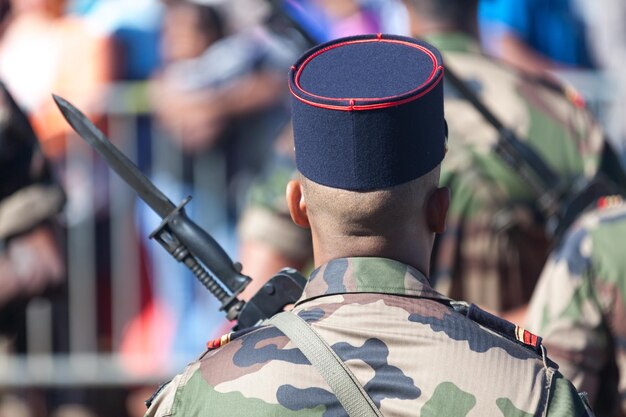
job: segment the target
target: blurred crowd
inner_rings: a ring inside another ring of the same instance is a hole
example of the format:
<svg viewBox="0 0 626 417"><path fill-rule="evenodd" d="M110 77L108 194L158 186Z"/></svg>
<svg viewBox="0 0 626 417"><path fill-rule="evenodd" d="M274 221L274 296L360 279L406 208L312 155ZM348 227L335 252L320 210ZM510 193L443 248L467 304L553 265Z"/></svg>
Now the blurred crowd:
<svg viewBox="0 0 626 417"><path fill-rule="evenodd" d="M89 211L95 223L94 254L97 296L97 352L128 355L123 365L131 375L156 373L170 357L195 358L208 341L228 331L232 324L225 320L216 302L188 271L147 238L161 220L138 200L129 216L135 227L133 242L140 266L137 276L128 276L140 287L137 311L128 321L119 344L112 342L111 317L116 306L111 304L111 220L108 197L110 182L105 165L89 151L76 152L78 141L51 99L51 93L64 97L86 113L104 132L114 133L108 116L115 114L121 86L128 88L124 100L148 104L127 138L140 168L176 203L193 191L195 203L188 214L209 231L255 281L243 295L248 298L271 274L288 265L304 270L310 267L310 239L305 231L281 226L290 220L284 216L284 185L294 171L286 71L303 51L320 42L343 36L380 32L416 36L451 31L440 18L449 1L420 13L419 0L0 0L0 195L0 350L4 355L28 352L26 316L28 303L40 297L50 300L54 325L52 353L69 353L67 286L68 230L79 225ZM594 152L603 135L583 111L584 97L558 79L561 72L588 70L608 73L613 97L604 131L617 158L626 156L626 129L623 103L626 96L626 80L621 66L626 60L626 7L621 0L480 0L477 22L468 18L460 31L479 34L484 52L514 67L525 77L561 93L578 109L577 119L565 122L569 136L580 136L576 171L590 170L586 156ZM142 415L143 388L125 387L126 402L117 406L76 389L70 394L55 390L35 395L0 387L0 416ZM503 300L511 287L503 286L496 295L476 295L453 282L455 274L448 270L436 271L453 296L469 299L522 324L531 294L553 242L535 239L533 265L520 265L518 270L535 275L528 281L519 277L519 298ZM519 118L504 116L506 122L520 123L511 127L532 135L535 113ZM448 120L452 132L463 130L472 120ZM166 150L166 164L157 164L153 159L156 146ZM453 52L462 47L459 38L447 37L445 47ZM77 156L88 159L94 166L86 172L74 160ZM93 201L85 201L84 182L93 184ZM445 256L457 240L443 240L440 247ZM480 94L480 80L468 80ZM538 98L529 93L528 102L537 103L545 92ZM544 131L554 135L560 127L551 126ZM173 165L180 167L175 173L167 169ZM451 133L450 146L458 144ZM518 107L504 112L515 115Z"/></svg>

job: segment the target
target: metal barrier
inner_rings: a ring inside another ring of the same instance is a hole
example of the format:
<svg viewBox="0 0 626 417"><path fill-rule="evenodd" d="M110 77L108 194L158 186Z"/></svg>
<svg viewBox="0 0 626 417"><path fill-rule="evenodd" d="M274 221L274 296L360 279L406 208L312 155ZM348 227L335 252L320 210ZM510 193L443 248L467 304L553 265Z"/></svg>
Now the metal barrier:
<svg viewBox="0 0 626 417"><path fill-rule="evenodd" d="M106 166L80 138L70 133L67 139L66 163L63 169L68 200L63 216L67 229L67 322L59 325L67 327L67 349L62 353L53 353L54 305L49 299L42 297L32 300L27 307L27 352L23 355L0 355L0 388L36 387L73 387L150 384L160 383L179 371L193 358L188 355L168 356L166 363L149 372L131 372L126 365L147 360L145 356L122 355L120 351L124 333L131 320L139 313L141 304L140 271L140 242L157 246L156 242L146 242L148 230L140 231L138 202L134 191ZM121 83L111 86L104 111L109 138L132 160L137 163L140 151L149 151L151 155L141 155L151 166L151 172L165 172L175 177L182 177L183 161L181 152L153 122L147 120L151 110L147 99L147 83ZM188 193L196 196L195 188L210 189L216 194L225 193L225 162L220 154L211 155L213 164L209 169L201 163L194 164L193 170L200 179ZM211 213L201 212L194 219L206 227L223 222L227 217L225 204L219 204L223 197L212 200ZM102 285L97 283L104 278L110 285L110 308L97 308L108 295L101 293ZM110 253L110 263L104 266L97 252ZM165 262L176 264L175 260L158 248ZM98 328L110 321L110 330L106 335ZM139 121L144 134L143 143L138 142ZM110 317L97 316L109 310ZM233 247L232 242L221 242L227 247ZM103 230L100 223L104 223L108 230ZM188 277L171 277L171 279L184 279ZM203 349L198 346L195 356ZM102 246L108 242L109 248Z"/></svg>
<svg viewBox="0 0 626 417"><path fill-rule="evenodd" d="M130 372L125 364L143 361L144 357L121 356L120 351L124 332L131 320L140 310L141 289L139 279L140 274L138 237L138 228L137 201L132 190L93 156L92 150L77 137L68 138L66 174L69 198L64 217L67 221L68 283L67 309L69 345L66 353L53 354L53 317L51 301L41 298L33 300L28 307L27 320L28 347L26 355L0 356L0 388L43 387L122 386L159 383L178 371L193 357L185 355L168 358L158 369L143 373ZM111 87L105 111L109 136L134 162L141 156L151 162L151 173L166 172L180 177L183 170L182 154L154 123L144 123L149 129L148 140L150 146L140 146L137 132L140 120L150 115L146 83L122 83ZM110 233L109 237L110 264L104 269L110 269L110 347L103 348L99 340L97 308L99 298L96 263L97 241L102 240L97 229L98 215L109 215ZM603 124L608 125L608 109L620 99L606 81L608 75L588 72L567 72L559 75L581 90L589 106ZM192 168L201 182L194 185L198 189L211 189L212 195L225 195L225 160L217 154L212 156L211 164L197 164ZM198 211L192 217L211 231L211 225L223 224L228 216L222 197L211 202L212 212ZM223 242L232 254L233 241ZM150 149L150 155L138 155L139 150ZM175 263L172 258L165 261ZM169 257L162 251L163 258Z"/></svg>

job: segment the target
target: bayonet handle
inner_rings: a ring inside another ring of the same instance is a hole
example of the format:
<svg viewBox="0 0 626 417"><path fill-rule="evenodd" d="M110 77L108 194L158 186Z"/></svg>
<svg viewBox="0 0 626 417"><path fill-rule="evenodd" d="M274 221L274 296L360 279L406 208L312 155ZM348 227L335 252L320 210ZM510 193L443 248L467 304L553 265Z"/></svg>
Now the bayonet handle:
<svg viewBox="0 0 626 417"><path fill-rule="evenodd" d="M177 237L184 246L212 272L214 276L218 277L221 282L232 295L238 295L246 286L252 280L238 271L230 258L218 243L205 231L190 219L186 215L183 209L174 212L166 219L171 233Z"/></svg>

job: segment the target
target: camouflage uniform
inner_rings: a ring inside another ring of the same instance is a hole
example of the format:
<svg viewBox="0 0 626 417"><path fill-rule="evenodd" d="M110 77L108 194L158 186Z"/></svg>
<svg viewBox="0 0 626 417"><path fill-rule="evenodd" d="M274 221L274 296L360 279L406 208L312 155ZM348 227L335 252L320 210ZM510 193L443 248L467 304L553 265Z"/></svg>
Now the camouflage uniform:
<svg viewBox="0 0 626 417"><path fill-rule="evenodd" d="M448 218L448 230L440 239L435 261L436 288L453 298L468 300L501 311L517 307L528 301L548 254L550 243L544 232L544 224L537 220L532 208L534 196L521 179L490 150L498 138L496 130L467 102L456 95L450 87L446 95L446 116L450 130L449 145L450 151L443 164L441 184L451 187L453 197ZM596 171L603 140L601 130L578 102L568 100L557 87L524 78L509 68L481 54L478 45L469 37L459 34L449 34L428 39L444 51L447 66L455 69L493 112L522 139L526 140L564 180L570 181L580 174L591 175Z"/></svg>
<svg viewBox="0 0 626 417"><path fill-rule="evenodd" d="M255 182L250 191L247 204L238 224L238 233L243 240L263 242L280 252L293 261L303 264L312 257L312 244L309 230L296 226L290 217L285 196L286 185L294 176L295 163L292 156L277 152L273 159L269 170Z"/></svg>
<svg viewBox="0 0 626 417"><path fill-rule="evenodd" d="M571 384L555 369L538 343L536 349L495 333L451 309L449 300L432 289L426 277L413 268L396 261L379 258L345 258L331 261L314 271L294 311L314 327L356 375L383 414L388 417L409 415L458 417L465 416L581 416L590 415ZM280 331L270 326L261 326L222 338L219 348L210 350L162 389L154 399L146 416L346 416L345 412L318 372Z"/></svg>
<svg viewBox="0 0 626 417"><path fill-rule="evenodd" d="M528 302L549 252L551 242L544 233L544 224L538 221L532 208L534 197L529 188L491 150L498 137L496 130L484 120L472 105L458 95L451 86L447 84L445 102L446 119L449 126L449 151L442 165L441 185L452 189L452 202L448 217L448 229L436 246L432 278L438 291L455 299L467 300L497 311L512 309ZM470 37L459 33L448 33L426 39L442 51L447 65L456 71L484 101L489 108L522 139L527 138L532 146L557 173L568 181L581 174L590 176L596 172L603 141L601 129L577 100L570 100L555 86L522 77L516 72L481 53L477 42ZM280 250L290 250L300 256L310 244L305 232L277 232L286 228L299 229L290 222L284 199L284 188L289 178L282 163L266 181L259 183L239 229L241 238L264 241Z"/></svg>
<svg viewBox="0 0 626 417"><path fill-rule="evenodd" d="M588 392L598 415L614 416L612 408L621 406L622 413L626 413L626 298L626 205L621 204L617 206L596 210L583 216L569 231L559 248L554 252L544 270L532 299L527 318L528 326L542 334L550 352L558 362L563 373L581 390ZM619 398L614 397L616 388L619 387Z"/></svg>

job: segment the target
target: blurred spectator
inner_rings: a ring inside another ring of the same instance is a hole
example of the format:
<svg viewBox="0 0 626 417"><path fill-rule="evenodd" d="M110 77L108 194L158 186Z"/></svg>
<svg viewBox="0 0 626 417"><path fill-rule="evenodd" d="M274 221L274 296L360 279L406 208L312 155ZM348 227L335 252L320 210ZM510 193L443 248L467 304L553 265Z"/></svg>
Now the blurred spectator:
<svg viewBox="0 0 626 417"><path fill-rule="evenodd" d="M232 222L236 215L239 202L248 185L264 165L272 150L272 144L288 117L288 110L285 100L286 93L285 70L300 47L294 41L278 35L259 25L233 33L227 32L231 25L223 3L217 6L200 5L190 1L176 0L168 3L164 24L162 49L165 64L154 78L153 101L158 120L189 159L185 163L186 168L194 164L208 166L217 154L225 163L223 174L228 194L228 214ZM184 182L192 182L191 173L186 172ZM214 173L220 168L214 167Z"/></svg>
<svg viewBox="0 0 626 417"><path fill-rule="evenodd" d="M285 71L297 52L291 40L280 37L259 25L232 33L230 17L223 12L239 2L226 2L211 6L192 1L174 0L166 2L161 46L163 66L153 77L152 99L157 119L173 142L184 153L183 174L152 170L152 177L161 189L174 200L181 201L195 183L194 202L189 208L189 214L233 255L234 226L238 201L252 179L264 164L271 151L274 139L289 116L284 100L286 93ZM149 371L167 357L192 359L209 339L222 334L229 326L218 309L218 304L203 286L198 283L190 272L168 257L162 249L150 243L148 247L152 264L152 301L127 330L122 349L126 353L145 353L147 360L143 365L131 364L136 371ZM143 231L151 232L160 221L141 204L139 216ZM198 177L202 171L207 177Z"/></svg>
<svg viewBox="0 0 626 417"><path fill-rule="evenodd" d="M204 6L185 1L175 1L168 5L164 18L161 51L165 66L155 80L154 102L159 120L165 128L170 131L174 140L178 140L183 150L190 152L207 150L223 131L226 114L229 110L216 105L218 92L208 85L212 80L203 85L203 69L211 70L211 65L219 65L218 60L208 57L203 68L203 63L200 59L207 49L216 42L224 38L224 19L213 6ZM228 96L226 91L223 98Z"/></svg>
<svg viewBox="0 0 626 417"><path fill-rule="evenodd" d="M169 3L164 22L162 48L165 65L155 81L154 102L158 118L185 151L192 153L210 149L218 139L228 135L227 128L239 128L232 123L239 117L246 117L259 112L265 112L274 105L281 103L285 87L284 72L293 47L260 28L251 29L225 37L225 23L217 8L180 0ZM247 136L247 146L257 146L260 140L258 131L251 131L251 119L240 124L242 132L231 132L236 136ZM276 134L277 127L273 127L272 137Z"/></svg>
<svg viewBox="0 0 626 417"><path fill-rule="evenodd" d="M340 37L361 34L384 32L404 35L408 34L408 21L406 9L400 1L396 0L287 0L281 3L282 12L286 14L300 26L315 43L323 42Z"/></svg>
<svg viewBox="0 0 626 417"><path fill-rule="evenodd" d="M0 415L8 417L33 417L33 412L28 406L21 398L10 395L0 397Z"/></svg>
<svg viewBox="0 0 626 417"><path fill-rule="evenodd" d="M626 59L626 13L626 3L622 0L598 0L591 2L584 0L575 0L582 11L588 30L588 36L593 55L600 67L608 72L610 84L606 87L614 94L607 125L607 130L611 140L622 156L622 161L626 164L626 117L626 72L622 69Z"/></svg>
<svg viewBox="0 0 626 417"><path fill-rule="evenodd" d="M595 64L589 48L586 29L577 0L481 0L480 7L481 37L487 51L530 73L545 75L546 71L570 67L593 68Z"/></svg>
<svg viewBox="0 0 626 417"><path fill-rule="evenodd" d="M109 40L95 37L81 19L64 15L65 0L11 0L7 24L0 40L0 75L16 96L17 101L26 108L31 115L33 125L41 141L45 154L58 160L64 151L64 136L68 128L49 95L53 92L69 99L83 109L95 110L104 90L104 83L110 79L111 66L110 47Z"/></svg>
<svg viewBox="0 0 626 417"><path fill-rule="evenodd" d="M48 166L39 149L36 138L26 118L2 84L0 84L0 333L13 335L22 330L19 326L25 313L26 302L32 297L42 293L46 288L60 283L64 274L64 267L55 231L50 222L61 209L64 201L63 191L53 180Z"/></svg>
<svg viewBox="0 0 626 417"><path fill-rule="evenodd" d="M9 16L10 12L10 5L9 0L0 0L0 36L2 36L3 31L6 25L8 19L6 18Z"/></svg>
<svg viewBox="0 0 626 417"><path fill-rule="evenodd" d="M54 219L64 204L64 193L52 177L50 168L41 151L37 140L25 114L21 111L2 83L0 83L0 355L11 353L24 353L34 346L27 328L27 310L32 299L44 295L50 299L53 310L51 314L59 315L66 300L49 291L60 288L65 276L65 267L60 246L59 231ZM0 416L29 417L35 415L31 411L32 404L17 396L11 395L4 389L0 393ZM57 348L65 343L63 331L52 332L51 348Z"/></svg>
<svg viewBox="0 0 626 417"><path fill-rule="evenodd" d="M75 0L71 2L70 10L83 16L84 20L91 30L98 36L112 38L115 46L114 78L124 80L143 80L148 79L160 64L159 39L164 7L160 0Z"/></svg>

